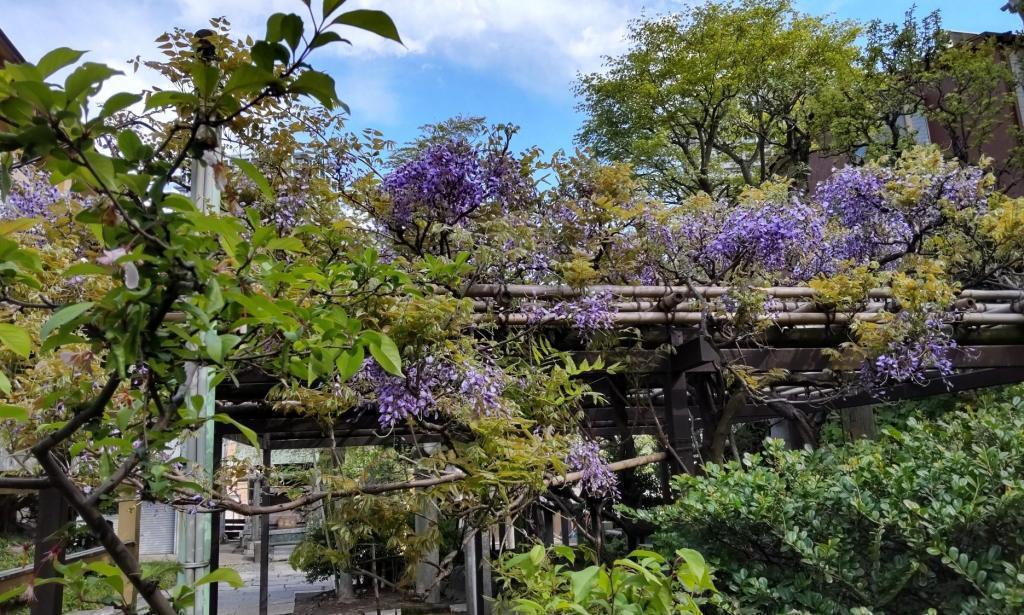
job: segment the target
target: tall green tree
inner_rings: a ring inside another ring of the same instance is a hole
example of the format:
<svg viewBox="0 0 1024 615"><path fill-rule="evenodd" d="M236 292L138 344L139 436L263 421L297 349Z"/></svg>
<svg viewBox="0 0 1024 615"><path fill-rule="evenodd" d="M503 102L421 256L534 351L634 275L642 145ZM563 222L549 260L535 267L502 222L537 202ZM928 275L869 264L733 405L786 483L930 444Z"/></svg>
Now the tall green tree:
<svg viewBox="0 0 1024 615"><path fill-rule="evenodd" d="M649 179L654 189L669 201L678 201L701 191L716 196L734 194L741 185L757 185L774 176L807 178L811 154L819 147L811 128L819 93L836 83L855 78L857 28L847 22L831 22L797 12L789 0L745 0L708 3L675 15L633 22L629 31L630 50L622 56L609 58L604 72L583 75L577 87L581 110L588 115L577 139L603 157L632 163L638 173Z"/></svg>

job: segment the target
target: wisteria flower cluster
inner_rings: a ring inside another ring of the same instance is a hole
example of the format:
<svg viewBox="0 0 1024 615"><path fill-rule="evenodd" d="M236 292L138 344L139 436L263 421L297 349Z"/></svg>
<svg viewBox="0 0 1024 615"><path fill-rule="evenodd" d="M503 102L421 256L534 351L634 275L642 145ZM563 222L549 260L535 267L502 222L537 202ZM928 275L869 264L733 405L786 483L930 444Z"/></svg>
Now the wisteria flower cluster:
<svg viewBox="0 0 1024 615"><path fill-rule="evenodd" d="M820 184L814 195L826 213L843 230L832 239L836 258L849 259L859 263L886 258L904 253L952 212L971 210L981 215L987 211L989 178L982 168L961 166L939 160L927 164L928 171L908 170L916 157L912 155L893 168L875 166L859 167L844 167ZM919 157L932 155L927 149Z"/></svg>
<svg viewBox="0 0 1024 615"><path fill-rule="evenodd" d="M39 217L52 220L51 207L63 198L59 189L50 183L45 172L31 167L26 167L14 172L19 175L13 183L6 200L0 208L0 219L30 218Z"/></svg>
<svg viewBox="0 0 1024 615"><path fill-rule="evenodd" d="M522 191L525 183L519 172L517 161L508 154L483 151L464 139L451 139L427 147L419 156L400 165L384 178L382 189L391 198L390 224L399 228L411 227L415 220L453 225L466 225L470 216L484 205L492 202L506 208L509 200Z"/></svg>
<svg viewBox="0 0 1024 615"><path fill-rule="evenodd" d="M362 384L375 392L379 423L382 428L389 429L409 419L437 419L440 414L439 402L445 398L452 398L466 404L480 416L495 416L502 412L502 399L506 386L506 375L498 368L490 365L479 367L468 365L458 368L449 362L429 357L404 367L402 377L386 373L375 361L367 360L355 377L355 382Z"/></svg>
<svg viewBox="0 0 1024 615"><path fill-rule="evenodd" d="M607 292L586 294L578 298L558 302L549 307L539 304L528 304L523 306L522 312L528 315L530 323L535 325L550 320L565 321L574 329L584 335L588 335L614 327L614 315L618 310L613 304L611 294Z"/></svg>
<svg viewBox="0 0 1024 615"><path fill-rule="evenodd" d="M890 343L886 352L880 355L873 361L865 362L862 368L862 378L868 384L883 384L887 382L911 382L919 384L927 383L929 374L936 374L944 379L954 372L952 357L957 347L957 343L940 314L931 314L926 319L923 331L920 335L897 342Z"/></svg>
<svg viewBox="0 0 1024 615"><path fill-rule="evenodd" d="M805 279L830 268L835 260L826 235L827 221L820 208L793 197L783 200L766 199L740 205L723 202L710 202L673 220L668 224L651 224L651 238L669 254L678 254L696 265L708 280L720 280L726 275L756 271L773 272L782 278Z"/></svg>
<svg viewBox="0 0 1024 615"><path fill-rule="evenodd" d="M620 495L617 476L602 458L600 448L597 442L590 440L579 440L570 447L566 460L566 464L571 471L582 473L581 485L584 491L592 497L618 499Z"/></svg>

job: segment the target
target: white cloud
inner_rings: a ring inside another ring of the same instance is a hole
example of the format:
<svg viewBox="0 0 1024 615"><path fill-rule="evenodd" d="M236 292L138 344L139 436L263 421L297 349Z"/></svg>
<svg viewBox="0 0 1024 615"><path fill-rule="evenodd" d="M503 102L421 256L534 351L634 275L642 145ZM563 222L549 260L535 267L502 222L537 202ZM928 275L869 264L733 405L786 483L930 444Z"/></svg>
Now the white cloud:
<svg viewBox="0 0 1024 615"><path fill-rule="evenodd" d="M489 72L524 87L559 97L567 96L567 86L577 72L597 70L603 56L621 51L628 20L639 15L643 7L661 9L687 0L350 0L343 8L375 8L385 10L394 18L406 47L349 28L343 35L353 39L353 47L334 46L338 53L349 58L416 56L416 62L447 62ZM227 16L237 34L262 34L267 15L277 11L306 12L300 0L119 0L23 2L4 1L4 30L27 57L34 60L50 47L62 45L93 50L89 58L125 68L125 60L136 53L152 56L156 53L154 37L175 26L199 29L210 17ZM140 73L112 85L124 86L151 85L157 77ZM360 85L380 96L390 85L386 79L377 78ZM395 109L383 109L380 113L392 113Z"/></svg>

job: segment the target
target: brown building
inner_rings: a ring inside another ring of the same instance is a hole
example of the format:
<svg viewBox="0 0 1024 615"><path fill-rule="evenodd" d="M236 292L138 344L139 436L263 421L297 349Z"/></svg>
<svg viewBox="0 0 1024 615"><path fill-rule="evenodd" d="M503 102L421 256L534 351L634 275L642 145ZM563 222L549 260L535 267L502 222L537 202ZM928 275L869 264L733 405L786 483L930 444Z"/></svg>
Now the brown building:
<svg viewBox="0 0 1024 615"><path fill-rule="evenodd" d="M25 59L2 30L0 30L0 67L7 63L24 63Z"/></svg>
<svg viewBox="0 0 1024 615"><path fill-rule="evenodd" d="M953 44L968 44L991 39L995 39L996 55L992 61L1006 64L1014 76L1016 84L1002 84L993 94L993 98L1006 96L1008 87L1013 87L1004 109L997 116L988 139L977 148L971 148L967 159L973 163L983 156L993 159L993 169L999 171L1024 143L1024 60L1022 54L1021 35L1011 32L985 32L978 34L959 32L949 32ZM923 113L915 113L904 116L904 125L920 145L934 143L953 156L953 136L940 124ZM846 162L845 157L827 157L813 156L811 162L810 185L814 185L831 175L834 168L843 166ZM997 173L1000 187L1011 196L1024 196L1024 169L1019 166ZM933 93L925 97L925 107L937 104L938 95ZM944 86L949 91L956 86L951 82Z"/></svg>

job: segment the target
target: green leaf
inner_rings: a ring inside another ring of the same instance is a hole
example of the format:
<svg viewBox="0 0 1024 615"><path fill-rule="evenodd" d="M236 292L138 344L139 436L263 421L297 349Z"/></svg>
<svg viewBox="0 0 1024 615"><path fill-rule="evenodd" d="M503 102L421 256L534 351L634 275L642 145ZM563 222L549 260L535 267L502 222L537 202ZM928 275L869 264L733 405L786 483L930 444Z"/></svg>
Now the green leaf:
<svg viewBox="0 0 1024 615"><path fill-rule="evenodd" d="M339 102L337 95L335 82L332 77L319 71L307 70L292 82L289 87L289 91L313 97L325 107L332 110Z"/></svg>
<svg viewBox="0 0 1024 615"><path fill-rule="evenodd" d="M141 95L125 92L116 93L109 97L103 105L101 109L100 117L107 117L136 103L142 99Z"/></svg>
<svg viewBox="0 0 1024 615"><path fill-rule="evenodd" d="M67 268L62 274L62 277L67 278L78 276L88 275L109 274L110 270L108 268L98 264L85 262L86 263L76 263Z"/></svg>
<svg viewBox="0 0 1024 615"><path fill-rule="evenodd" d="M247 160L239 158L233 158L232 160L247 177L255 183L263 195L268 201L273 202L276 196L269 182L257 168L257 167Z"/></svg>
<svg viewBox="0 0 1024 615"><path fill-rule="evenodd" d="M391 338L383 334L379 334L379 339L369 345L370 352L373 357L384 370L393 375L402 376L402 366L401 355L397 346Z"/></svg>
<svg viewBox="0 0 1024 615"><path fill-rule="evenodd" d="M214 64L202 62L193 66L192 73L193 81L200 96L207 99L213 92L220 78L220 69Z"/></svg>
<svg viewBox="0 0 1024 615"><path fill-rule="evenodd" d="M313 49L321 47L331 43L342 42L349 43L349 40L343 38L335 32L331 31L324 31L317 34L310 43L309 48Z"/></svg>
<svg viewBox="0 0 1024 615"><path fill-rule="evenodd" d="M307 251L303 243L298 237L292 236L286 237L279 237L272 239L268 242L266 247L271 250L280 250L298 253L305 253Z"/></svg>
<svg viewBox="0 0 1024 615"><path fill-rule="evenodd" d="M35 218L19 218L11 220L6 220L0 221L0 236L6 236L18 232L30 229L43 220L37 217Z"/></svg>
<svg viewBox="0 0 1024 615"><path fill-rule="evenodd" d="M144 146L141 140L135 132L131 130L124 130L117 134L117 143L121 151L128 160L137 160L141 158L141 154Z"/></svg>
<svg viewBox="0 0 1024 615"><path fill-rule="evenodd" d="M14 353L25 358L29 356L31 349L31 338L28 332L22 327L7 323L0 323L0 342Z"/></svg>
<svg viewBox="0 0 1024 615"><path fill-rule="evenodd" d="M281 35L293 51L297 49L298 45L301 40L304 27L303 20L297 15L293 14L289 14L284 16L281 22Z"/></svg>
<svg viewBox="0 0 1024 615"><path fill-rule="evenodd" d="M339 8L347 0L324 0L322 10L322 16L325 21L337 8Z"/></svg>
<svg viewBox="0 0 1024 615"><path fill-rule="evenodd" d="M50 333L66 324L70 323L93 306L94 302L83 302L76 304L70 305L60 309L49 318L40 330L40 337L43 341L48 337Z"/></svg>
<svg viewBox="0 0 1024 615"><path fill-rule="evenodd" d="M229 334L219 335L215 329L209 329L203 336L204 346L208 355L217 363L222 364L226 355L241 339L238 335Z"/></svg>
<svg viewBox="0 0 1024 615"><path fill-rule="evenodd" d="M242 65L233 70L223 89L224 94L239 90L258 91L278 78L271 72L252 65Z"/></svg>
<svg viewBox="0 0 1024 615"><path fill-rule="evenodd" d="M232 588L239 589L245 585L238 572L229 568L219 568L212 571L195 582L194 587L198 587L206 584L215 583L228 583Z"/></svg>
<svg viewBox="0 0 1024 615"><path fill-rule="evenodd" d="M350 351L342 352L336 360L336 365L341 379L346 380L352 377L360 368L365 358L365 351L362 345L353 347Z"/></svg>
<svg viewBox="0 0 1024 615"><path fill-rule="evenodd" d="M78 61L85 52L75 50L65 47L60 47L50 51L43 56L36 65L42 79L44 79L59 70Z"/></svg>
<svg viewBox="0 0 1024 615"><path fill-rule="evenodd" d="M595 565L569 574L571 587L575 603L584 603L594 588L597 577L600 571L600 567Z"/></svg>
<svg viewBox="0 0 1024 615"><path fill-rule="evenodd" d="M79 67L69 75L65 81L65 90L69 100L72 100L89 90L97 88L102 82L111 77L122 73L103 64L88 62Z"/></svg>
<svg viewBox="0 0 1024 615"><path fill-rule="evenodd" d="M255 431L239 422L226 414L214 414L213 419L218 422L231 425L237 428L239 431L253 447L258 448L260 447L259 438Z"/></svg>
<svg viewBox="0 0 1024 615"><path fill-rule="evenodd" d="M7 404L0 404L0 419L4 419L13 420L17 422L22 422L28 420L29 416L29 412L26 408L19 406Z"/></svg>
<svg viewBox="0 0 1024 615"><path fill-rule="evenodd" d="M0 372L0 391L7 395L10 395L12 391L12 386L10 381L4 372Z"/></svg>
<svg viewBox="0 0 1024 615"><path fill-rule="evenodd" d="M146 99L145 110L169 106L193 106L198 104L199 99L193 94L175 91L157 91L152 94Z"/></svg>
<svg viewBox="0 0 1024 615"><path fill-rule="evenodd" d="M101 562L93 562L86 565L85 570L91 571L105 577L116 576L120 576L121 574L120 569L108 563L100 561Z"/></svg>
<svg viewBox="0 0 1024 615"><path fill-rule="evenodd" d="M402 43L396 27L392 19L384 11L364 9L360 9L342 13L332 23L338 25L346 25L365 30L386 38Z"/></svg>
<svg viewBox="0 0 1024 615"><path fill-rule="evenodd" d="M25 590L25 585L21 584L15 586L4 593L0 594L0 604L4 604L7 602L19 597L23 594Z"/></svg>

